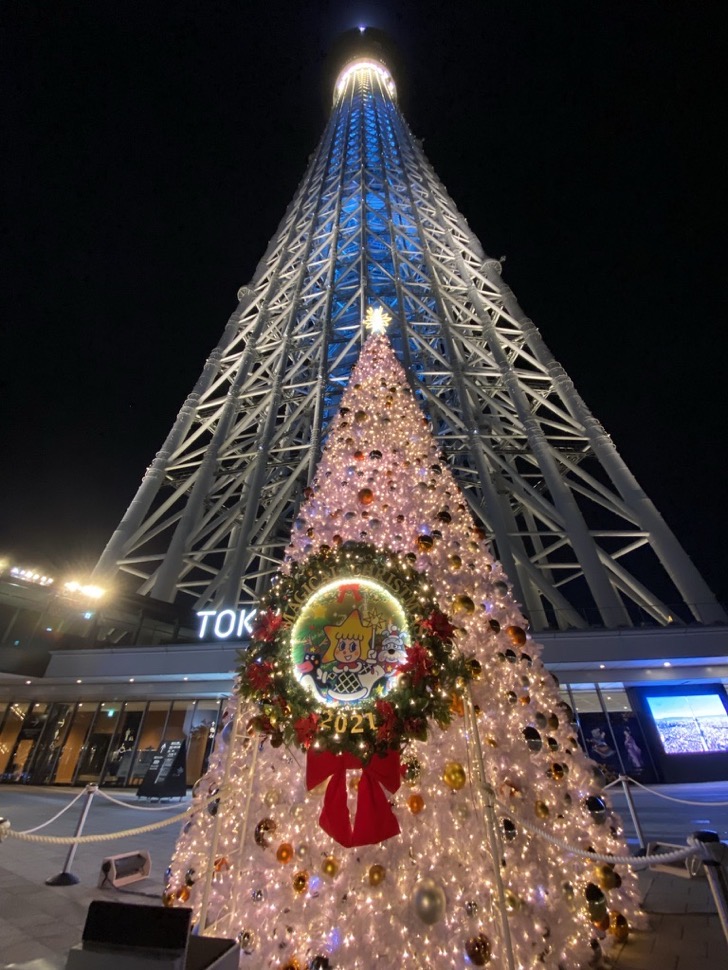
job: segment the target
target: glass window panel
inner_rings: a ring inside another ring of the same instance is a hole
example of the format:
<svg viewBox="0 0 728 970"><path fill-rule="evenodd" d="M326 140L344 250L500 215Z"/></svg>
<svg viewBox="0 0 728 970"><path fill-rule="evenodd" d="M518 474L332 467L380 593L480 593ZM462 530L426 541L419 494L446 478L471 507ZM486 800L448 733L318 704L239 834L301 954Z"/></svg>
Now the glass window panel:
<svg viewBox="0 0 728 970"><path fill-rule="evenodd" d="M95 716L97 703L80 703L77 708L68 731L65 737L53 780L57 784L72 784L80 757L84 754L87 737Z"/></svg>
<svg viewBox="0 0 728 970"><path fill-rule="evenodd" d="M188 742L187 767L187 782L191 785L204 774L213 743L221 710L221 702L212 700L200 700L197 704L192 721Z"/></svg>
<svg viewBox="0 0 728 970"><path fill-rule="evenodd" d="M111 754L115 731L120 715L120 704L103 703L99 707L88 738L76 778L77 783L98 782Z"/></svg>
<svg viewBox="0 0 728 970"><path fill-rule="evenodd" d="M18 780L20 772L16 763L12 756L24 721L30 705L26 703L20 704L10 704L0 736L0 777L5 781L13 781Z"/></svg>
<svg viewBox="0 0 728 970"><path fill-rule="evenodd" d="M132 767L132 762L146 706L145 701L125 703L118 719L118 729L111 744L111 748L104 779L104 783L112 785L124 785L128 783Z"/></svg>
<svg viewBox="0 0 728 970"><path fill-rule="evenodd" d="M608 711L623 712L632 710L626 691L619 685L618 689L608 689L602 686L602 694L605 706Z"/></svg>
<svg viewBox="0 0 728 970"><path fill-rule="evenodd" d="M34 757L30 780L32 784L48 784L52 783L57 764L61 754L65 737L70 725L74 706L73 704L50 704L48 712L46 727Z"/></svg>
<svg viewBox="0 0 728 970"><path fill-rule="evenodd" d="M129 784L136 785L141 783L161 742L171 705L169 701L151 702L145 715L131 774L129 778Z"/></svg>
<svg viewBox="0 0 728 970"><path fill-rule="evenodd" d="M572 686L574 701L577 713L602 712L602 710L596 690L590 684L590 689L576 689Z"/></svg>
<svg viewBox="0 0 728 970"><path fill-rule="evenodd" d="M195 702L191 700L183 700L174 702L168 719L164 737L164 740L187 740L191 729L195 706Z"/></svg>
<svg viewBox="0 0 728 970"><path fill-rule="evenodd" d="M35 703L27 714L16 739L15 748L11 755L16 780L26 782L30 780L33 763L41 739L45 729L48 716L48 705L43 703Z"/></svg>

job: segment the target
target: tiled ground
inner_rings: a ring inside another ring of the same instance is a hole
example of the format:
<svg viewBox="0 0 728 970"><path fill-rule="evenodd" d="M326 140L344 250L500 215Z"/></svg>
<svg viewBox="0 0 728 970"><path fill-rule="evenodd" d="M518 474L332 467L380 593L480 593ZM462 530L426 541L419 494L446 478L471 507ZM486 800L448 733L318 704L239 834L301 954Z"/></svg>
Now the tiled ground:
<svg viewBox="0 0 728 970"><path fill-rule="evenodd" d="M170 857L179 827L177 823L150 833L80 847L70 869L82 880L77 886L47 887L44 880L62 870L68 848L7 839L0 846L0 969L9 970L63 970L69 948L80 940L89 902L95 898L150 904L160 901L164 870ZM682 879L671 874L647 871L639 875L645 909L650 915L650 930L632 932L629 941L612 956L614 970L728 970L728 949L706 879ZM658 801L648 793L641 793L635 798L647 837L684 844L684 835L697 828L715 828L725 840L728 815L727 809L685 807ZM77 791L0 787L0 815L9 818L15 829L26 829L45 821L67 803ZM127 888L147 895L123 895L96 888L102 860L110 855L147 849L152 857L152 876ZM159 813L150 814L111 804L98 796L94 799L85 834L121 831L177 814L186 807L175 802ZM728 801L728 783L719 785L670 788L681 797ZM72 834L80 806L75 806L48 830L55 835ZM131 794L120 796L134 806L140 804Z"/></svg>
<svg viewBox="0 0 728 970"><path fill-rule="evenodd" d="M646 872L640 875L640 885L643 895L643 907L649 915L650 930L633 932L628 942L616 955L614 966L620 970L726 970L728 966L728 945L722 931L713 898L705 878L688 880L662 873Z"/></svg>

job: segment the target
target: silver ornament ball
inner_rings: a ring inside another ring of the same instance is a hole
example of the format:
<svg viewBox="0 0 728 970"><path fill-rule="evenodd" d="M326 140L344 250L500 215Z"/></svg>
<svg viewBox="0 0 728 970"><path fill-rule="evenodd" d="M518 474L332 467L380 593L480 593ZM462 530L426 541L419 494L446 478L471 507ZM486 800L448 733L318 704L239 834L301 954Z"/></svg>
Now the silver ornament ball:
<svg viewBox="0 0 728 970"><path fill-rule="evenodd" d="M444 917L447 906L447 902L445 893L441 886L433 878L427 877L415 884L412 896L412 902L417 915L426 925L433 925Z"/></svg>

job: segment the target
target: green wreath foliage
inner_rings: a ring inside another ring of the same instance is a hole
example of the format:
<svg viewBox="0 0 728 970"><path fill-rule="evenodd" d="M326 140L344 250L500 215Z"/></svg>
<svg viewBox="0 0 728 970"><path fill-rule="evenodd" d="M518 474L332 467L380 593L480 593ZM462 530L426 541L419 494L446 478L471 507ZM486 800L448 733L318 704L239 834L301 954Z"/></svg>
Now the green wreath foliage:
<svg viewBox="0 0 728 970"><path fill-rule="evenodd" d="M462 698L476 662L461 655L454 643L456 629L437 606L427 577L413 568L413 555L401 555L363 543L351 542L333 549L324 546L302 564L292 563L289 575L280 574L262 603L250 645L240 655L237 690L241 696L256 703L258 710L248 728L266 736L274 747L283 745L341 753L348 752L366 764L374 754L383 754L390 750L402 751L411 740L425 741L434 723L444 730L451 722L454 710L462 709ZM290 645L291 630L304 603L315 591L331 581L367 577L388 588L404 608L412 642L392 688L385 695L375 696L356 704L325 705L302 686L294 676Z"/></svg>

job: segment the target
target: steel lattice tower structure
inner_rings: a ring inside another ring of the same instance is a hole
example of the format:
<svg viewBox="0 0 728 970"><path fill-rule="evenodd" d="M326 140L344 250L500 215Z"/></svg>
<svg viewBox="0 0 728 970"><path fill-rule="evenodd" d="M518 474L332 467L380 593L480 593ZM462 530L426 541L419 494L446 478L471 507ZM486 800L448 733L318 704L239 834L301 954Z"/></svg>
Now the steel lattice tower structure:
<svg viewBox="0 0 728 970"><path fill-rule="evenodd" d="M238 291L239 303L95 570L105 580L121 571L138 579L138 592L169 602L184 593L199 608L252 604L278 568L294 517L363 340L362 321L369 304L385 306L394 319L389 334L477 521L483 525L534 628L618 627L644 622L726 621L706 584L504 282L498 261L488 258L432 168L398 108L394 79L378 56L349 61L337 79L331 116L298 190L250 284ZM657 576L670 595L655 596L651 580Z"/></svg>

